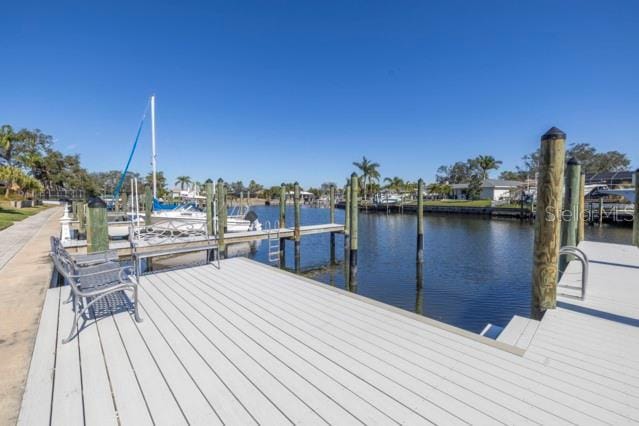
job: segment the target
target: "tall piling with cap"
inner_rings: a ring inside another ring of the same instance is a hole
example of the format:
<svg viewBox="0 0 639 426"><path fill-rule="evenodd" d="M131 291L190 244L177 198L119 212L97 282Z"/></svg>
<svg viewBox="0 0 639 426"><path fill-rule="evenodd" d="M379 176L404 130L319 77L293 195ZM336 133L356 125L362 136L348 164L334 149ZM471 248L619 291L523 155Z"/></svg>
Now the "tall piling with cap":
<svg viewBox="0 0 639 426"><path fill-rule="evenodd" d="M532 285L532 299L531 316L536 319L541 319L545 310L556 308L556 299L560 242L562 203L562 192L564 171L566 134L560 130L554 127L542 136L540 147L539 170L537 186L537 202L534 237Z"/></svg>
<svg viewBox="0 0 639 426"><path fill-rule="evenodd" d="M220 177L217 182L216 194L217 214L217 221L218 225L217 234L217 239L218 253L220 258L225 257L226 253L226 248L224 238L226 230L227 209L224 182Z"/></svg>
<svg viewBox="0 0 639 426"><path fill-rule="evenodd" d="M300 193L300 187L298 182L294 182L294 245L295 267L296 273L301 271L301 218Z"/></svg>
<svg viewBox="0 0 639 426"><path fill-rule="evenodd" d="M91 197L87 204L87 252L90 253L108 250L109 246L107 215L107 205L100 197Z"/></svg>
<svg viewBox="0 0 639 426"><path fill-rule="evenodd" d="M352 290L356 289L356 281L358 265L358 225L359 207L358 203L359 195L359 180L356 173L352 173L350 184L351 189L350 212L350 243L349 262L350 266L349 271L350 277L349 282Z"/></svg>
<svg viewBox="0 0 639 426"><path fill-rule="evenodd" d="M633 245L639 247L639 169L637 169L634 174L635 199L634 205L633 218Z"/></svg>
<svg viewBox="0 0 639 426"><path fill-rule="evenodd" d="M578 244L585 239L585 223L586 219L585 204L585 174L582 169L580 176L579 188L579 192L578 199L579 197L578 211L579 209L577 240L577 244Z"/></svg>
<svg viewBox="0 0 639 426"><path fill-rule="evenodd" d="M329 190L329 221L331 224L335 223L335 187L332 183ZM331 265L336 263L335 242L335 233L331 231L330 236L329 250L330 260Z"/></svg>
<svg viewBox="0 0 639 426"><path fill-rule="evenodd" d="M424 215L424 197L423 199L424 182L421 178L418 180L417 191L418 191L417 198L417 237L416 258L416 262L421 265L424 261Z"/></svg>
<svg viewBox="0 0 639 426"><path fill-rule="evenodd" d="M563 205L561 227L561 246L577 246L579 214L579 202L581 166L580 162L574 158L568 160L565 173L565 184ZM559 266L560 272L564 270L569 260L567 256L560 257Z"/></svg>
<svg viewBox="0 0 639 426"><path fill-rule="evenodd" d="M145 185L145 200L144 204L145 212L145 225L149 226L149 224L150 226L152 221L153 199L153 195L151 189L148 185Z"/></svg>

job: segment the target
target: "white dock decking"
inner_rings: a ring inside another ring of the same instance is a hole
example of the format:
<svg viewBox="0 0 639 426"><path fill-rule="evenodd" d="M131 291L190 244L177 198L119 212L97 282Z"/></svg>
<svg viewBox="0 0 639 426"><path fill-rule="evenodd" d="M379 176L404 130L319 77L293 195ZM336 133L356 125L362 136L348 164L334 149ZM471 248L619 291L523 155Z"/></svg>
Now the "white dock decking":
<svg viewBox="0 0 639 426"><path fill-rule="evenodd" d="M625 424L639 421L639 248L588 243L583 246L592 260L589 296L584 302L562 299L562 306L547 313L531 337L526 350L478 336L453 327L241 258L222 261L220 270L210 265L143 276L141 282L142 323L136 323L127 312L115 313L92 322L69 344L60 344L72 322L71 306L61 304L69 291L65 288L48 290L19 419L20 425L177 424L401 424Z"/></svg>

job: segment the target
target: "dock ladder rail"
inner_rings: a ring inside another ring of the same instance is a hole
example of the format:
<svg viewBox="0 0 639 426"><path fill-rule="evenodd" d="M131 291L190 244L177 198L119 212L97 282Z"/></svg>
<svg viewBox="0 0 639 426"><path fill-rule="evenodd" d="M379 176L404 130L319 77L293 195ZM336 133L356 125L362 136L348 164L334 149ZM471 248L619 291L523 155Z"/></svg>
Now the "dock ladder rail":
<svg viewBox="0 0 639 426"><path fill-rule="evenodd" d="M268 251L268 259L269 263L280 263L280 230L279 221L275 221L272 228L270 221L266 221L265 225L267 229Z"/></svg>
<svg viewBox="0 0 639 426"><path fill-rule="evenodd" d="M582 264L582 277L581 296L575 296L566 294L562 294L563 296L577 298L584 300L585 298L588 279L589 269L589 260L587 256L584 251L575 246L565 246L560 248L559 254L560 256L569 255L575 256ZM577 289L576 287L568 286L561 286L561 287L573 289Z"/></svg>

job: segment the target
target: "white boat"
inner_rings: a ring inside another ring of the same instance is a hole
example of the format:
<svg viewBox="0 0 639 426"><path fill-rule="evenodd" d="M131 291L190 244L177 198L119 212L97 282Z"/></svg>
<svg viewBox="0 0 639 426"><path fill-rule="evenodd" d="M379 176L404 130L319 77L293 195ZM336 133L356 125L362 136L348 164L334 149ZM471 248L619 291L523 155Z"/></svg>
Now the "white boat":
<svg viewBox="0 0 639 426"><path fill-rule="evenodd" d="M161 227L165 224L168 224L168 220L175 222L177 221L184 222L185 226L193 227L197 224L205 224L207 219L206 212L202 211L191 205L188 205L169 210L154 211L151 217L153 226ZM255 213L247 209L243 215L229 215L227 218L227 232L231 233L234 232L257 231L261 230L262 226ZM169 226L175 226L174 222Z"/></svg>

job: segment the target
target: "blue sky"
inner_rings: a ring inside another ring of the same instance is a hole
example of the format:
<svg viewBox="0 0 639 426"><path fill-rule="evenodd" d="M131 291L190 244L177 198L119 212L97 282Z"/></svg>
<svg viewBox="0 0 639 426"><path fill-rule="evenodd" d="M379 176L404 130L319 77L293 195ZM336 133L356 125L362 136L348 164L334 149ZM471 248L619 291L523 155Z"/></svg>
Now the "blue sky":
<svg viewBox="0 0 639 426"><path fill-rule="evenodd" d="M568 133L569 142L588 142L600 149L628 152L635 167L639 165L639 2L633 1L450 1L271 1L130 3L104 2L9 2L3 6L3 23L0 27L0 122L20 127L38 128L55 136L58 150L79 155L90 170L122 169L149 94L157 93L159 167L172 180L183 173L201 181L208 177L247 181L253 178L266 185L296 180L307 186L329 181L341 183L353 169L351 162L364 155L380 163L382 175L433 180L437 166L487 153L505 162L503 168L514 168L524 154L537 148L540 135L554 124ZM146 173L150 168L150 130L146 127L132 168Z"/></svg>

